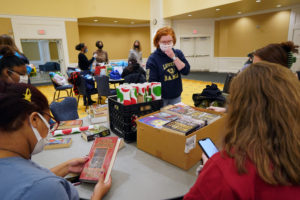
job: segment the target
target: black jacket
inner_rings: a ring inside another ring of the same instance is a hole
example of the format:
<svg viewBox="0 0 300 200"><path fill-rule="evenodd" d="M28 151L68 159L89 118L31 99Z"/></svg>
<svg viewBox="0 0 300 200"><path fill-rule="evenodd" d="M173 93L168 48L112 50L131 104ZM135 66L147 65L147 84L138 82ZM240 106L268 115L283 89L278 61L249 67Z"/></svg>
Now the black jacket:
<svg viewBox="0 0 300 200"><path fill-rule="evenodd" d="M93 62L95 58L93 57L92 59L88 60L88 58L84 55L86 54L80 53L78 55L78 67L82 70L89 70L91 65Z"/></svg>

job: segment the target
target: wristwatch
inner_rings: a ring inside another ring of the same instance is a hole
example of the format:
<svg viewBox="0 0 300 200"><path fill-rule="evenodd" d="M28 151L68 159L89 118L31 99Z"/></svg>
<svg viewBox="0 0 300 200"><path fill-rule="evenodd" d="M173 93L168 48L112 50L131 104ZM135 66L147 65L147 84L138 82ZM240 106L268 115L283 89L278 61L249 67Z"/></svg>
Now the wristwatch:
<svg viewBox="0 0 300 200"><path fill-rule="evenodd" d="M177 57L175 56L171 59L174 61L175 61Z"/></svg>

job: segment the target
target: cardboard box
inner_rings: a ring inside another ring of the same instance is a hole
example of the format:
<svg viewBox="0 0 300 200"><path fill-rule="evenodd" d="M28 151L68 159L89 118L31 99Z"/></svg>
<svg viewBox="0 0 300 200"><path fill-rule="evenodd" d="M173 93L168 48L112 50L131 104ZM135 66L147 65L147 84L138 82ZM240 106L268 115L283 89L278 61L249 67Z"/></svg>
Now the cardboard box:
<svg viewBox="0 0 300 200"><path fill-rule="evenodd" d="M222 117L211 124L210 124L186 136L177 133L169 129L164 128L160 129L155 128L149 125L142 123L137 120L137 147L142 150L159 158L177 166L183 169L188 170L201 160L202 151L198 143L200 139L208 137L212 139L212 140L216 145L220 144L221 133L223 133L224 129L224 117ZM225 115L216 112L200 108L196 108L197 110L220 115ZM149 116L155 114L153 113L142 117Z"/></svg>

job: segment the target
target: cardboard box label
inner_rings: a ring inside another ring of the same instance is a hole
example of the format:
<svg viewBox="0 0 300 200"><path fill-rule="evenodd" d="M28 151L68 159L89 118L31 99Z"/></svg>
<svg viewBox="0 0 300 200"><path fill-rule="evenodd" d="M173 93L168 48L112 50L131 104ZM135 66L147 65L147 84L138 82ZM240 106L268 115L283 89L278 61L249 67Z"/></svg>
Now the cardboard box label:
<svg viewBox="0 0 300 200"><path fill-rule="evenodd" d="M195 148L196 146L196 135L194 135L186 139L185 147L185 151L183 152L188 153L191 152L189 151Z"/></svg>

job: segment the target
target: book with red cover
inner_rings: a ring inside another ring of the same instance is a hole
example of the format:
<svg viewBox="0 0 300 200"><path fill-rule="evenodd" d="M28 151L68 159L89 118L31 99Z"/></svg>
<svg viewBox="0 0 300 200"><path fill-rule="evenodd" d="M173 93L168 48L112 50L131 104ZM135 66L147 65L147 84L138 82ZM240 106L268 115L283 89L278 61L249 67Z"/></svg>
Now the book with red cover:
<svg viewBox="0 0 300 200"><path fill-rule="evenodd" d="M103 169L105 173L105 178L104 182L107 182L109 178L116 156L120 143L121 139L117 137L102 137L100 138L96 138L91 148L89 155L89 160L85 165L80 176L80 181L85 182L89 182L94 183L98 182L101 173L101 169Z"/></svg>
<svg viewBox="0 0 300 200"><path fill-rule="evenodd" d="M69 129L74 128L81 127L81 126L83 122L83 120L80 120L79 119L75 120L61 121L60 120L57 130Z"/></svg>

